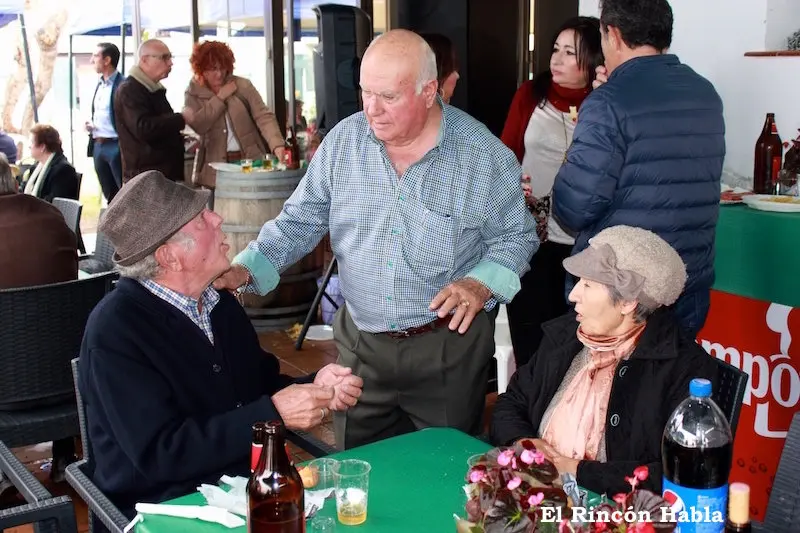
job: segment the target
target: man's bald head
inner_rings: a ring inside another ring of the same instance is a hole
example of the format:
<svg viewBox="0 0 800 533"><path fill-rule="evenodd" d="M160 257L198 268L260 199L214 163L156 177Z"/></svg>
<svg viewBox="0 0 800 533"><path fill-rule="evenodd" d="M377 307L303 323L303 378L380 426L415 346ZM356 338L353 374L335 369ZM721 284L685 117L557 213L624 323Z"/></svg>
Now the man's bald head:
<svg viewBox="0 0 800 533"><path fill-rule="evenodd" d="M424 39L416 33L408 30L396 29L385 33L374 39L366 51L361 65L368 65L376 63L391 64L397 68L405 70L414 76L415 91L418 95L422 90L423 85L428 82L437 79L437 70L435 53Z"/></svg>
<svg viewBox="0 0 800 533"><path fill-rule="evenodd" d="M150 39L141 43L138 52L138 65L145 75L156 83L168 76L171 70L172 64L172 55L169 49L165 43L158 39Z"/></svg>

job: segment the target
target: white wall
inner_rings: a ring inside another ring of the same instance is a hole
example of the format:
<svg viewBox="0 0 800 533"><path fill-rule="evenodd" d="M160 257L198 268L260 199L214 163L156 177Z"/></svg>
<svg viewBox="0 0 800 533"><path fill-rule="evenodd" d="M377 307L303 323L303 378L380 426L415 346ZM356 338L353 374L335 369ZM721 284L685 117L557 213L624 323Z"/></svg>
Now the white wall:
<svg viewBox="0 0 800 533"><path fill-rule="evenodd" d="M800 126L800 99L797 95L800 87L800 57L744 57L744 52L774 49L778 46L768 46L779 34L784 50L786 46L785 38L800 27L800 0L671 0L675 20L672 52L714 84L723 101L725 108L727 156L725 181L738 183L752 179L754 143L759 136L766 112L774 112L780 134L784 140L797 137L797 130ZM580 0L580 14L599 16L598 0Z"/></svg>

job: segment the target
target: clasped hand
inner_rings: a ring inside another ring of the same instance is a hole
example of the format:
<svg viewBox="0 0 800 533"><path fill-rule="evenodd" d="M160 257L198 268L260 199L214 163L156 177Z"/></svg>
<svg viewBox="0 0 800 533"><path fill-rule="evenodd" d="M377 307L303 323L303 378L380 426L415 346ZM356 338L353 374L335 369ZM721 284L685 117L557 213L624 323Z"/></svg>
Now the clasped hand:
<svg viewBox="0 0 800 533"><path fill-rule="evenodd" d="M293 384L279 391L272 396L272 402L287 428L304 430L312 428L320 424L330 410L343 411L356 404L361 392L363 382L361 378L352 374L352 370L335 364L329 364L318 372L313 383L309 384Z"/></svg>

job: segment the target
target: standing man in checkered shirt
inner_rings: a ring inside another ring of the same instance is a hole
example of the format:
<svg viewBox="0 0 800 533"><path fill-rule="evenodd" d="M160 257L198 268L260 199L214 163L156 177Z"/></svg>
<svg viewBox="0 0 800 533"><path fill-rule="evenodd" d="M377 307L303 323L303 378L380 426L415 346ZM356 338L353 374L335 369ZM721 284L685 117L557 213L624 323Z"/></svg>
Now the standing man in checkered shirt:
<svg viewBox="0 0 800 533"><path fill-rule="evenodd" d="M520 279L538 245L533 219L525 207L520 185L521 169L513 153L476 120L460 110L444 104L438 96L435 54L421 37L407 30L393 30L375 39L363 58L360 81L364 110L345 119L328 134L313 159L306 174L278 217L264 225L257 239L235 258L233 266L214 286L266 294L277 286L280 273L311 251L328 231L338 264L342 291L347 303L336 316L334 333L342 364L364 379L363 393L357 405L333 420L338 448L349 448L429 426L448 426L474 433L479 431L489 371L494 351L493 330L497 304L510 301L519 289Z"/></svg>

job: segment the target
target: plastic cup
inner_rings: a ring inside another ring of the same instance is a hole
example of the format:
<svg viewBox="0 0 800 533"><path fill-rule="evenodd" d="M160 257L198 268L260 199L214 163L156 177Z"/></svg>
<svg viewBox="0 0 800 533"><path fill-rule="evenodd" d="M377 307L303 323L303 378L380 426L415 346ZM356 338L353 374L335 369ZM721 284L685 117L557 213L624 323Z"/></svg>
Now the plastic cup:
<svg viewBox="0 0 800 533"><path fill-rule="evenodd" d="M314 490L323 490L335 488L334 477L334 468L338 461L330 458L321 458L312 460L308 464L308 468L316 472L318 480L317 484L310 489Z"/></svg>
<svg viewBox="0 0 800 533"><path fill-rule="evenodd" d="M366 521L368 503L370 464L360 460L349 459L338 462L334 467L334 479L336 498L337 518L342 525L359 525Z"/></svg>

